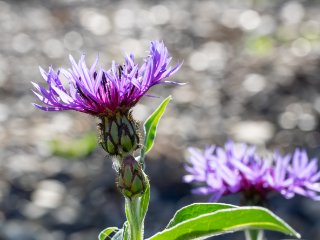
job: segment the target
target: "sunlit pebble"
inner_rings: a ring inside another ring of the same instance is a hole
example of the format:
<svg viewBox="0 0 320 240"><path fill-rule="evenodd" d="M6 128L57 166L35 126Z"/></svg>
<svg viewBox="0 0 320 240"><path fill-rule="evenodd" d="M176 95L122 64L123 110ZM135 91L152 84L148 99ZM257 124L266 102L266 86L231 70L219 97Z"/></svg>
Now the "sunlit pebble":
<svg viewBox="0 0 320 240"><path fill-rule="evenodd" d="M291 69L289 70L292 71L292 68L296 66L298 65L296 64L301 64L297 61L297 57L292 53L290 46L289 47L284 45L283 45L279 47L276 52L277 58L276 58L278 63L286 66ZM293 82L293 80L289 80L292 82Z"/></svg>
<svg viewBox="0 0 320 240"><path fill-rule="evenodd" d="M69 4L74 3L85 2L88 0L56 0L56 2L59 2L63 4Z"/></svg>
<svg viewBox="0 0 320 240"><path fill-rule="evenodd" d="M265 79L262 75L256 74L248 74L243 82L243 86L246 90L250 92L255 93L262 91L266 86L267 84Z"/></svg>
<svg viewBox="0 0 320 240"><path fill-rule="evenodd" d="M3 86L3 85L6 81L8 76L8 72L7 71L0 68L0 87Z"/></svg>
<svg viewBox="0 0 320 240"><path fill-rule="evenodd" d="M12 41L12 46L14 50L20 53L26 53L31 50L34 46L34 42L33 41L28 35L24 33L21 33L15 36L14 37Z"/></svg>
<svg viewBox="0 0 320 240"><path fill-rule="evenodd" d="M47 238L41 238L39 237L39 233L45 231L43 227L36 223L31 221L26 221L16 220L18 221L13 220L9 220L9 222L6 218L6 220L2 225L3 229L2 233L6 236L6 239L16 239L14 240L20 239L40 239L53 240L51 237ZM17 212L18 210L19 212L21 206L24 203L25 200L16 205ZM11 198L10 197L9 203L13 204L16 202L11 202ZM13 201L16 198L12 198ZM34 238L34 236L38 237Z"/></svg>
<svg viewBox="0 0 320 240"><path fill-rule="evenodd" d="M39 240L40 239L52 240L61 239L66 239L64 238L58 238L57 239L57 235L47 231L48 230L41 230L40 232L39 230L37 234L36 234ZM60 233L58 236L61 236Z"/></svg>
<svg viewBox="0 0 320 240"><path fill-rule="evenodd" d="M86 165L84 162L79 161L75 163L70 167L70 171L75 178L83 178L87 177L88 171L87 172L88 168L87 170Z"/></svg>
<svg viewBox="0 0 320 240"><path fill-rule="evenodd" d="M141 37L143 39L148 40L149 43L150 41L150 39L163 39L161 30L158 28L149 27L144 29L143 30Z"/></svg>
<svg viewBox="0 0 320 240"><path fill-rule="evenodd" d="M207 19L201 17L197 17L197 18L193 20L192 29L194 35L201 37L209 37L212 33L214 29L215 26L212 23L212 22Z"/></svg>
<svg viewBox="0 0 320 240"><path fill-rule="evenodd" d="M194 101L197 97L197 95L193 88L189 85L186 85L186 86L179 88L175 88L173 92L174 100L175 102L180 103L189 103Z"/></svg>
<svg viewBox="0 0 320 240"><path fill-rule="evenodd" d="M47 208L56 208L61 205L61 203L64 197L66 190L62 183L61 182L54 180L44 180L40 182L39 183L37 187L37 188L33 193L31 197L33 203L38 206L40 207Z"/></svg>
<svg viewBox="0 0 320 240"><path fill-rule="evenodd" d="M193 8L191 9L193 14L199 16L199 15L203 18L210 20L216 19L218 15L219 16L220 11L219 7L221 6L213 1L197 1Z"/></svg>
<svg viewBox="0 0 320 240"><path fill-rule="evenodd" d="M316 118L315 119L314 115L307 113L303 113L305 114L300 115L298 121L298 127L303 131L310 131L315 129L317 125Z"/></svg>
<svg viewBox="0 0 320 240"><path fill-rule="evenodd" d="M319 113L320 113L320 96L316 98L313 105L314 109Z"/></svg>
<svg viewBox="0 0 320 240"><path fill-rule="evenodd" d="M25 140L23 139L27 136L28 130L29 130L27 125L28 125L24 118L21 117L17 118L19 117L14 118L12 117L8 123L8 129L10 132L11 136L20 137L22 137L18 140Z"/></svg>
<svg viewBox="0 0 320 240"><path fill-rule="evenodd" d="M78 212L76 209L69 206L63 206L63 207L58 209L54 211L53 215L54 217L59 223L70 224L74 223L77 218L78 214Z"/></svg>
<svg viewBox="0 0 320 240"><path fill-rule="evenodd" d="M85 28L93 33L93 34L98 35L104 35L108 33L111 29L112 27L110 22L107 16L101 14L93 10L94 9L90 10L85 9L81 11L80 12L80 22Z"/></svg>
<svg viewBox="0 0 320 240"><path fill-rule="evenodd" d="M311 39L319 39L320 37L320 23L319 21L311 20L302 24L300 31L306 38Z"/></svg>
<svg viewBox="0 0 320 240"><path fill-rule="evenodd" d="M47 157L51 156L52 152L50 148L49 144L41 139L37 139L38 141L34 143L34 144L36 148L37 154L42 157ZM51 168L53 169L50 169L50 173L53 172L55 168ZM33 133L33 130L30 131ZM35 108L34 110L36 110ZM52 167L51 165L50 167Z"/></svg>
<svg viewBox="0 0 320 240"><path fill-rule="evenodd" d="M2 201L5 196L9 190L9 187L5 181L0 181L0 200Z"/></svg>
<svg viewBox="0 0 320 240"><path fill-rule="evenodd" d="M36 156L29 154L25 154L27 153L19 154L17 153L11 156L10 156L6 159L7 161L5 167L9 169L10 172L15 173L24 174L29 173L33 173L39 171L41 171L41 165L38 158ZM26 144L25 141L24 144Z"/></svg>
<svg viewBox="0 0 320 240"><path fill-rule="evenodd" d="M280 39L287 41L293 40L299 37L297 29L295 25L284 25L279 27L278 28L276 32L276 33Z"/></svg>
<svg viewBox="0 0 320 240"><path fill-rule="evenodd" d="M49 11L45 8L44 8L37 6L38 7L33 6L33 7L24 9L25 15L26 15L24 20L28 25L31 29L37 29L44 30L48 30L52 25L50 17L51 15Z"/></svg>
<svg viewBox="0 0 320 240"><path fill-rule="evenodd" d="M8 58L3 55L0 54L0 69L7 70L8 66Z"/></svg>
<svg viewBox="0 0 320 240"><path fill-rule="evenodd" d="M293 103L289 104L286 108L287 111L290 111L300 115L301 114L304 112L304 109L301 103Z"/></svg>
<svg viewBox="0 0 320 240"><path fill-rule="evenodd" d="M54 240L61 239L67 239L66 235L67 233L62 230L57 230L55 231L50 231L50 234ZM46 238L41 238L44 239L48 239Z"/></svg>
<svg viewBox="0 0 320 240"><path fill-rule="evenodd" d="M135 21L135 15L133 11L129 9L121 9L117 11L116 10L114 17L114 22L117 28L122 29L130 29L134 27Z"/></svg>
<svg viewBox="0 0 320 240"><path fill-rule="evenodd" d="M9 106L8 106L4 104L0 103L0 122L3 122L7 120L9 116L10 111Z"/></svg>
<svg viewBox="0 0 320 240"><path fill-rule="evenodd" d="M310 131L312 132L306 133L305 143L306 141L310 147L311 148L315 148L319 147L320 135L320 133L315 131ZM318 184L318 187L320 187L320 184Z"/></svg>
<svg viewBox="0 0 320 240"><path fill-rule="evenodd" d="M291 112L287 112L289 111L282 113L279 118L278 121L280 125L283 129L292 129L296 127L297 123L297 115Z"/></svg>
<svg viewBox="0 0 320 240"><path fill-rule="evenodd" d="M224 104L223 107L222 111L228 116L230 117L236 115L242 115L242 114L245 110L244 106L242 102L242 97L238 96L238 99L234 99L227 104ZM234 94L235 96L235 92L238 91L238 87L234 86L233 85L229 91L229 94Z"/></svg>
<svg viewBox="0 0 320 240"><path fill-rule="evenodd" d="M0 127L0 143L2 144L4 142L8 142L8 139L6 134L7 132L7 128L6 130L4 124L1 124Z"/></svg>
<svg viewBox="0 0 320 240"><path fill-rule="evenodd" d="M65 113L58 113L60 114L56 114L52 119L51 124L52 128L59 132L66 132L70 130L73 125L73 121L70 115L69 115Z"/></svg>
<svg viewBox="0 0 320 240"><path fill-rule="evenodd" d="M209 65L209 61L207 55L204 53L200 51L194 51L190 56L188 60L189 66L196 71L203 71L207 69Z"/></svg>
<svg viewBox="0 0 320 240"><path fill-rule="evenodd" d="M157 6L153 6L150 10L153 17L152 19L155 25L162 25L168 23L170 20L170 12L168 8L166 6L162 5L155 5Z"/></svg>
<svg viewBox="0 0 320 240"><path fill-rule="evenodd" d="M291 144L293 139L293 135L292 131L288 130L281 130L283 131L278 131L273 139L279 146L280 147L287 147Z"/></svg>
<svg viewBox="0 0 320 240"><path fill-rule="evenodd" d="M140 58L138 57L143 57L144 54L145 56L145 50L142 46L140 41L135 39L133 39L129 38L124 40L120 43L120 47L121 51L129 55L130 53L134 53L135 57Z"/></svg>
<svg viewBox="0 0 320 240"><path fill-rule="evenodd" d="M5 12L5 13L0 12L0 26L2 34L6 33L10 33L10 35L8 36L4 35L2 36L2 40L8 40L11 42L12 38L11 40L12 35L23 31L23 27L24 27L21 23L21 18L20 20L16 13L9 12Z"/></svg>
<svg viewBox="0 0 320 240"><path fill-rule="evenodd" d="M319 56L320 56L320 41L313 41L312 44L312 48L313 52Z"/></svg>
<svg viewBox="0 0 320 240"><path fill-rule="evenodd" d="M232 136L239 141L243 141L255 144L263 144L265 143L273 137L274 133L274 127L272 123L265 121L244 121L232 125L229 131Z"/></svg>
<svg viewBox="0 0 320 240"><path fill-rule="evenodd" d="M242 13L241 14L239 18L239 23L242 29L246 31L250 31L256 29L259 25L261 23L261 19L260 14L253 10L247 10Z"/></svg>
<svg viewBox="0 0 320 240"><path fill-rule="evenodd" d="M171 16L170 23L173 27L180 30L187 29L192 25L191 17L189 12L184 10L178 10Z"/></svg>
<svg viewBox="0 0 320 240"><path fill-rule="evenodd" d="M268 15L264 15L266 16L262 16L261 21L261 22L258 29L257 30L258 33L261 34L265 35L270 34L274 32L276 28L276 24L274 18Z"/></svg>
<svg viewBox="0 0 320 240"><path fill-rule="evenodd" d="M183 34L179 31L174 31L170 30L170 34L165 35L166 37L166 43L170 44L174 44L179 42L181 41L183 37L182 38Z"/></svg>
<svg viewBox="0 0 320 240"><path fill-rule="evenodd" d="M195 47L195 43L193 37L188 34L182 34L180 38L180 40L175 42L175 46L178 47L182 54L188 55L193 51Z"/></svg>
<svg viewBox="0 0 320 240"><path fill-rule="evenodd" d="M25 104L28 103L32 103L30 102L34 101L34 97L29 94L28 95L20 96L19 99L14 105L16 112L21 116L26 116L34 110L34 106L33 108L32 104Z"/></svg>
<svg viewBox="0 0 320 240"><path fill-rule="evenodd" d="M10 10L10 5L7 3L3 1L0 1L0 12L9 12Z"/></svg>
<svg viewBox="0 0 320 240"><path fill-rule="evenodd" d="M56 39L49 39L44 43L43 48L43 50L46 55L51 58L59 58L63 56L64 52L64 50L62 42Z"/></svg>
<svg viewBox="0 0 320 240"><path fill-rule="evenodd" d="M287 66L283 64L278 64L278 66L275 66L274 70L275 68L276 77L274 78L278 84L283 85L289 85L293 82L294 78L293 77L293 73L290 67Z"/></svg>
<svg viewBox="0 0 320 240"><path fill-rule="evenodd" d="M136 12L136 16L135 21L136 26L140 29L148 28L153 26L155 21L154 18L153 14L149 11L140 9L140 10Z"/></svg>
<svg viewBox="0 0 320 240"><path fill-rule="evenodd" d="M28 203L23 206L22 213L29 218L34 219L40 218L41 217L45 214L47 213L47 209L45 209L34 204L35 203L29 202L31 203Z"/></svg>
<svg viewBox="0 0 320 240"><path fill-rule="evenodd" d="M226 61L227 61L228 57L225 45L219 42L217 42L211 41L204 44L202 48L202 52L205 53L208 59L209 62L210 60L210 69L219 70L220 70L224 69Z"/></svg>
<svg viewBox="0 0 320 240"><path fill-rule="evenodd" d="M281 10L281 16L282 20L288 24L296 24L300 22L303 18L305 14L305 10L303 6L300 2L296 1L290 1L285 4Z"/></svg>
<svg viewBox="0 0 320 240"><path fill-rule="evenodd" d="M69 50L78 50L83 44L83 39L81 35L77 32L73 31L66 33L63 40L64 46Z"/></svg>
<svg viewBox="0 0 320 240"><path fill-rule="evenodd" d="M298 38L300 39L296 39L291 45L291 52L295 55L299 57L303 57L308 55L309 54L311 50L311 46L310 42L306 39L302 38Z"/></svg>
<svg viewBox="0 0 320 240"><path fill-rule="evenodd" d="M237 28L239 25L239 17L241 13L241 11L236 9L228 9L224 11L222 16L220 20L222 24L226 27L231 28Z"/></svg>
<svg viewBox="0 0 320 240"><path fill-rule="evenodd" d="M133 109L133 114L136 120L137 119L139 121L144 121L147 117L148 111L147 106L146 108L143 104L139 104L139 102Z"/></svg>

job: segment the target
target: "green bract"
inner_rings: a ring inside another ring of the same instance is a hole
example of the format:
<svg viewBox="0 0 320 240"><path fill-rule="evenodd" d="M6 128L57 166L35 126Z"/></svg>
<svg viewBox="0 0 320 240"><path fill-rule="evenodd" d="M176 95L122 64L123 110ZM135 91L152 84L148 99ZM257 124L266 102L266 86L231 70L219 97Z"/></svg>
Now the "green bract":
<svg viewBox="0 0 320 240"><path fill-rule="evenodd" d="M136 197L142 196L146 188L146 177L142 170L141 164L137 161L130 155L128 155L122 160L120 170L119 168L118 182L118 186L120 190L123 194L126 197L130 199Z"/></svg>
<svg viewBox="0 0 320 240"><path fill-rule="evenodd" d="M99 142L100 144L109 155L113 156L117 155L123 157L129 154L132 154L135 150L139 148L140 138L139 126L137 122L132 118L131 113L123 113L117 112L115 115L106 117L101 117L101 123L98 124L99 133L100 137Z"/></svg>

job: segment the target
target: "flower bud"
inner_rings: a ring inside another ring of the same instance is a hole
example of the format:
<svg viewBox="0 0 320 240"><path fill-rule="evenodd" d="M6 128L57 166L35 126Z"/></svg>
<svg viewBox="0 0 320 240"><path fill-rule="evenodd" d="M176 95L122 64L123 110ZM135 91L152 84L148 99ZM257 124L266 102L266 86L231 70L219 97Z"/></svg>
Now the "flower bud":
<svg viewBox="0 0 320 240"><path fill-rule="evenodd" d="M130 155L127 155L123 160L119 171L118 180L118 186L120 190L124 196L130 199L141 196L144 192L146 188L146 177L142 169L142 167L140 163L134 159L134 157Z"/></svg>
<svg viewBox="0 0 320 240"><path fill-rule="evenodd" d="M138 124L132 117L131 113L123 113L117 112L115 115L106 117L101 117L101 123L98 124L100 138L99 142L106 152L111 156L118 155L122 157L130 154L134 151L139 148L140 138L139 128Z"/></svg>

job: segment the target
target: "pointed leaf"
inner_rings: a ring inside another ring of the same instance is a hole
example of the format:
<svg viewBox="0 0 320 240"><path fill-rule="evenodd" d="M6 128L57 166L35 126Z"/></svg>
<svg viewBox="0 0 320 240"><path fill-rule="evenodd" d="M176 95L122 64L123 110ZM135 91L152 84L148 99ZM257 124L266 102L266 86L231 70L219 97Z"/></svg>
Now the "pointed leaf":
<svg viewBox="0 0 320 240"><path fill-rule="evenodd" d="M170 221L166 228L170 228L182 222L199 216L204 214L211 213L212 213L219 210L231 208L235 208L238 206L220 203L195 203L188 206L184 207L177 211L173 218Z"/></svg>
<svg viewBox="0 0 320 240"><path fill-rule="evenodd" d="M167 105L171 99L171 96L168 96L160 105L149 117L144 124L145 137L144 146L144 147L141 152L141 159L143 162L144 155L150 151L154 143L154 141L156 136L156 132L158 124L162 116L163 115Z"/></svg>
<svg viewBox="0 0 320 240"><path fill-rule="evenodd" d="M98 237L99 240L104 240L113 232L119 230L117 227L111 227L107 228L100 232L100 233Z"/></svg>
<svg viewBox="0 0 320 240"><path fill-rule="evenodd" d="M281 219L268 210L260 207L237 207L239 208L234 208L219 210L212 213L204 214L199 216L182 222L170 228L158 233L147 240L183 240L204 238L246 229L261 229L277 231L300 238L300 235Z"/></svg>

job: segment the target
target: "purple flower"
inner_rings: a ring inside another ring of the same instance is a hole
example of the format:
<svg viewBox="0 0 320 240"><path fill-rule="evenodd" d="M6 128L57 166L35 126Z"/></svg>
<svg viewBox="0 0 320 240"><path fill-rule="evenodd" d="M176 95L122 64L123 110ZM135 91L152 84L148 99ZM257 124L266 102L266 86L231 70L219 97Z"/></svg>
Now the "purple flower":
<svg viewBox="0 0 320 240"><path fill-rule="evenodd" d="M185 168L188 173L184 178L185 182L193 183L197 186L192 192L199 194L211 195L211 201L216 201L222 196L234 193L241 192L245 194L252 193L260 195L264 199L269 192L278 192L287 198L293 198L296 194L308 197L315 200L320 200L320 172L318 169L318 163L317 159L309 160L305 150L296 149L293 155L287 155L283 156L276 152L270 157L262 157L258 155L254 147L243 144L235 144L230 141L225 144L224 148L212 146L207 148L203 151L193 148L189 149L190 156L187 164Z"/></svg>
<svg viewBox="0 0 320 240"><path fill-rule="evenodd" d="M71 69L66 70L61 68L57 72L51 68L46 72L40 68L40 72L47 83L47 89L33 82L36 91L33 92L43 104L33 104L37 107L46 111L51 111L74 110L98 116L106 116L113 115L117 112L128 112L147 92L153 86L162 83L175 83L163 80L172 75L179 70L182 64L178 64L173 67L168 66L171 60L168 51L163 42L155 41L151 43L149 54L144 60L143 64L140 66L135 62L133 54L125 57L125 63L122 65L112 63L111 69L106 70L98 66L98 57L89 69L85 62L85 57L83 54L78 63L70 55ZM70 84L68 89L61 83L61 73L65 76Z"/></svg>

